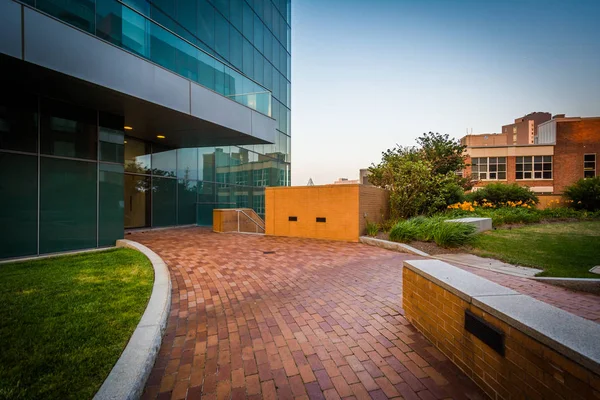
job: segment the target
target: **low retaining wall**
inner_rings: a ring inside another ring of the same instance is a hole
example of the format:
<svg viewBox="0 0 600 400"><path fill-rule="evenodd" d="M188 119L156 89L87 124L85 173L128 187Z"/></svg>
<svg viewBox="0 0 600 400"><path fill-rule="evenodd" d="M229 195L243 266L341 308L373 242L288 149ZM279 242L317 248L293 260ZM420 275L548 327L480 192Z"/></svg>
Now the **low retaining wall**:
<svg viewBox="0 0 600 400"><path fill-rule="evenodd" d="M540 399L581 399L600 398L600 325L521 294L438 260L415 260L404 262L403 275L403 306L406 318L493 399L525 398Z"/></svg>

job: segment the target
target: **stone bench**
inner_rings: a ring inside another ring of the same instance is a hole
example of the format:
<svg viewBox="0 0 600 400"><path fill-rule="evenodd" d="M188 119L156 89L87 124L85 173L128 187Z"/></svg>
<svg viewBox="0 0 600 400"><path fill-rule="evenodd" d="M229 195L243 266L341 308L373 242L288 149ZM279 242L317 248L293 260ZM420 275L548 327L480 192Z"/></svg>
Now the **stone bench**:
<svg viewBox="0 0 600 400"><path fill-rule="evenodd" d="M448 220L445 222L451 222L464 223L468 224L473 225L477 228L476 232L478 233L490 230L492 230L492 219L490 218L468 217L467 218L463 218Z"/></svg>

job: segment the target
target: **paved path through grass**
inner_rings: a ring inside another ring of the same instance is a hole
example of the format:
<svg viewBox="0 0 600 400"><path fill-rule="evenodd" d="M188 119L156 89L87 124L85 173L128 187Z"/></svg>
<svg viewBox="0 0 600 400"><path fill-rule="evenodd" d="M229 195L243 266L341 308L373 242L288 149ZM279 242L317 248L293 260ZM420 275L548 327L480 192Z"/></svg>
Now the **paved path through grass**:
<svg viewBox="0 0 600 400"><path fill-rule="evenodd" d="M600 265L600 221L587 222L557 223L539 224L510 229L500 229L482 234L474 244L475 252L479 255L499 259L509 263L540 268L545 270L538 276L560 277L600 278L600 275L590 273L589 269L596 265Z"/></svg>

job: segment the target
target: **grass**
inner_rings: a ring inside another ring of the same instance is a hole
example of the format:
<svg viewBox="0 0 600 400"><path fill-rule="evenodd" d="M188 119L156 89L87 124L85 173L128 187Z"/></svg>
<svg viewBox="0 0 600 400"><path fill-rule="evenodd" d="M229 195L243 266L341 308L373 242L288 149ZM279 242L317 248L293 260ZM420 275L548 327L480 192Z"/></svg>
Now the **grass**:
<svg viewBox="0 0 600 400"><path fill-rule="evenodd" d="M89 399L93 397L119 357L143 313L152 290L153 270L150 261L139 252L128 249L115 249L105 251L0 265L0 399Z"/></svg>
<svg viewBox="0 0 600 400"><path fill-rule="evenodd" d="M589 269L596 265L600 265L600 221L584 222L557 223L533 225L510 229L503 229L487 232L477 236L473 244L474 252L482 256L499 259L509 263L540 268L544 270L539 276L558 277L600 278L599 275L590 273Z"/></svg>

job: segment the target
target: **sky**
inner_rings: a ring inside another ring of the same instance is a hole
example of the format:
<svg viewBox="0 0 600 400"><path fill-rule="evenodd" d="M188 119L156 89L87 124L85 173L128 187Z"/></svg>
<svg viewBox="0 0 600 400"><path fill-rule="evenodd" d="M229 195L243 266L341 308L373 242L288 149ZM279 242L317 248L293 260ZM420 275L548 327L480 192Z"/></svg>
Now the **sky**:
<svg viewBox="0 0 600 400"><path fill-rule="evenodd" d="M310 177L317 184L328 184L341 177L357 180L359 169L379 162L382 152L397 145L413 145L417 136L430 131L444 133L458 139L472 130L473 134L501 132L501 127L530 112L541 111L570 116L600 116L600 0L500 0L292 0L292 185L306 185Z"/></svg>

